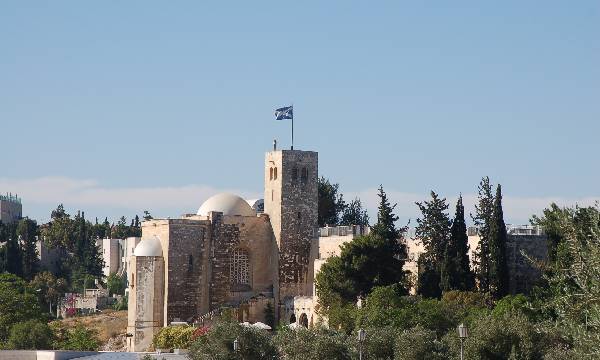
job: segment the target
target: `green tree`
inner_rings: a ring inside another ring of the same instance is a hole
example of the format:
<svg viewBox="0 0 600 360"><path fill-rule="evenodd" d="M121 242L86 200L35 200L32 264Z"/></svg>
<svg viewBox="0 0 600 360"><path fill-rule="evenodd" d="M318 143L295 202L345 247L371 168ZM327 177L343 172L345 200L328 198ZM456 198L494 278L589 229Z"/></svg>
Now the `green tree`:
<svg viewBox="0 0 600 360"><path fill-rule="evenodd" d="M431 200L416 203L421 212L421 217L417 219L417 226L415 230L415 235L424 245L423 259L419 263L424 267L419 270L419 284L417 289L419 294L428 297L434 297L439 298L441 295L441 288L440 283L442 266L444 262L450 236L450 226L451 222L447 213L448 205L445 198L439 198L435 192L431 190Z"/></svg>
<svg viewBox="0 0 600 360"><path fill-rule="evenodd" d="M346 206L342 194L338 194L339 188L339 184L335 183L335 185L328 180L322 177L318 179L318 223L320 227L327 225L333 226L338 225L341 215Z"/></svg>
<svg viewBox="0 0 600 360"><path fill-rule="evenodd" d="M450 231L450 236L445 253L440 276L441 278L441 287L443 291L457 290L466 291L473 290L475 286L474 275L471 270L469 256L469 249L467 231L464 214L464 208L462 198L460 195L456 205L456 210Z"/></svg>
<svg viewBox="0 0 600 360"><path fill-rule="evenodd" d="M153 344L156 349L188 349L192 342L194 333L196 328L192 326L182 325L176 326L169 326L161 328L158 333L155 334L153 338Z"/></svg>
<svg viewBox="0 0 600 360"><path fill-rule="evenodd" d="M188 356L192 360L217 359L221 360L246 359L251 360L274 359L279 359L278 350L272 342L268 333L262 330L241 326L235 322L220 321L215 324L206 332L199 335L195 340L190 347ZM234 354L233 343L237 338L239 346L238 352Z"/></svg>
<svg viewBox="0 0 600 360"><path fill-rule="evenodd" d="M494 198L492 191L492 186L488 177L483 177L478 187L478 202L475 206L475 215L471 216L478 231L480 240L474 254L475 274L480 292L490 292L490 259L489 238L490 228L493 220Z"/></svg>
<svg viewBox="0 0 600 360"><path fill-rule="evenodd" d="M507 232L503 217L502 200L501 186L498 184L495 199L491 225L489 235L490 265L489 271L490 275L490 290L495 299L500 299L509 293L509 278L506 252Z"/></svg>
<svg viewBox="0 0 600 360"><path fill-rule="evenodd" d="M153 217L148 210L144 210L143 212L144 214L143 218L145 221L152 220L153 218Z"/></svg>
<svg viewBox="0 0 600 360"><path fill-rule="evenodd" d="M0 274L0 342L4 341L8 338L10 330L16 323L32 320L44 320L45 318L39 305L37 297L27 285L24 280L12 274Z"/></svg>
<svg viewBox="0 0 600 360"><path fill-rule="evenodd" d="M535 304L537 310L542 311L546 318L545 326L548 330L557 328L562 330L561 336L564 342L571 345L573 349L573 358L600 358L600 215L600 210L596 207L576 207L572 209L565 209L565 213L573 213L572 219L569 215L560 221L559 229L564 239L564 243L560 252L565 252L559 256L552 272L546 275L547 283Z"/></svg>
<svg viewBox="0 0 600 360"><path fill-rule="evenodd" d="M21 243L22 265L22 276L27 280L31 280L38 270L38 255L36 246L38 230L37 223L33 220L27 218L23 218L18 223L16 232Z"/></svg>
<svg viewBox="0 0 600 360"><path fill-rule="evenodd" d="M120 295L124 295L124 293L126 286L125 280L123 276L120 276L114 273L109 275L106 281L107 287L110 296L115 294Z"/></svg>
<svg viewBox="0 0 600 360"><path fill-rule="evenodd" d="M68 285L66 280L62 278L56 278L51 272L41 272L36 275L30 283L30 286L38 295L42 304L49 309L50 313L52 313L52 305L57 306L59 300L68 289Z"/></svg>
<svg viewBox="0 0 600 360"><path fill-rule="evenodd" d="M300 329L296 330L284 329L278 332L274 338L275 343L281 351L282 358L292 360L350 360L352 357L352 351L348 345L351 341L345 335L332 330L321 328L315 329Z"/></svg>
<svg viewBox="0 0 600 360"><path fill-rule="evenodd" d="M11 328L6 346L8 349L29 350L52 349L53 332L47 324L39 321L40 320L30 320L17 323Z"/></svg>
<svg viewBox="0 0 600 360"><path fill-rule="evenodd" d="M54 330L56 337L54 344L54 349L82 351L97 351L100 346L96 333L92 330L86 328L82 325L78 325L74 328L70 329L66 329L56 322L50 325Z"/></svg>
<svg viewBox="0 0 600 360"><path fill-rule="evenodd" d="M416 326L414 328L402 331L398 336L395 343L395 358L405 360L438 360L447 359L447 350L443 343L438 340L435 332L431 330L423 328L422 326Z"/></svg>
<svg viewBox="0 0 600 360"><path fill-rule="evenodd" d="M548 238L549 246L548 253L551 261L557 261L558 251L562 244L564 244L566 235L565 231L570 226L568 225L573 219L575 210L571 208L561 208L554 203L551 203L549 208L544 209L541 217L534 215L530 221L531 224L535 226L541 226Z"/></svg>
<svg viewBox="0 0 600 360"><path fill-rule="evenodd" d="M363 209L361 201L359 198L354 198L344 209L341 217L340 224L343 225L361 225L365 226L369 225L369 217L366 209Z"/></svg>

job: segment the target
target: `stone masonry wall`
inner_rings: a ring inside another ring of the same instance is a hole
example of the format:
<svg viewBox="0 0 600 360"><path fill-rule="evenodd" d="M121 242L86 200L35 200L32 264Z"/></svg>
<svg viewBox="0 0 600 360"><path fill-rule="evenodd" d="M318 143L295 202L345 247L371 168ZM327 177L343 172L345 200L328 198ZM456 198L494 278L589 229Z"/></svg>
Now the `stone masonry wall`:
<svg viewBox="0 0 600 360"><path fill-rule="evenodd" d="M169 231L168 276L167 323L179 319L183 321L191 321L207 309L201 309L200 298L208 296L203 278L207 275L205 270L208 267L204 260L204 254L207 249L207 239L210 235L209 227L206 222L190 220L170 220Z"/></svg>
<svg viewBox="0 0 600 360"><path fill-rule="evenodd" d="M528 293L531 289L539 280L541 276L541 272L521 253L523 253L535 261L547 261L548 257L547 238L545 235L509 235L507 239L507 247L506 251L509 274L509 289L512 294L521 293Z"/></svg>
<svg viewBox="0 0 600 360"><path fill-rule="evenodd" d="M212 270L210 288L210 306L211 310L217 308L225 303L229 300L230 280L230 262L232 252L239 244L239 238L240 232L237 224L223 224L223 214L213 212L210 216L212 220L212 252L211 257L212 264L211 268Z"/></svg>
<svg viewBox="0 0 600 360"><path fill-rule="evenodd" d="M302 295L311 295L313 275L311 265L311 244L317 235L318 195L317 181L318 177L318 154L314 152L293 150L282 150L267 153L265 175L265 212L269 214L277 242L279 246L279 285L280 297ZM271 168L277 168L277 178L271 179Z"/></svg>

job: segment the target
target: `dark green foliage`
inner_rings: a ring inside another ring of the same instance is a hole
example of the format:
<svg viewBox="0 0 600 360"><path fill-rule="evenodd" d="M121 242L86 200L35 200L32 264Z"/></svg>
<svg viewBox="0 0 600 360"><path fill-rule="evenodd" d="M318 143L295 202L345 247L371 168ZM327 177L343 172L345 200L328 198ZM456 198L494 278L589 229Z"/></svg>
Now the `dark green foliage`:
<svg viewBox="0 0 600 360"><path fill-rule="evenodd" d="M109 293L109 295L124 295L124 293L126 286L126 282L125 278L114 273L109 275L106 281L107 289Z"/></svg>
<svg viewBox="0 0 600 360"><path fill-rule="evenodd" d="M470 269L469 250L467 231L464 214L464 208L461 195L460 195L456 205L456 210L450 231L450 238L447 245L441 270L441 287L443 291L457 290L464 291L469 291L474 289L475 285L474 275Z"/></svg>
<svg viewBox="0 0 600 360"><path fill-rule="evenodd" d="M282 358L289 360L350 360L352 353L348 345L349 339L343 334L330 330L321 328L310 330L302 329L294 330L284 329L278 332L274 338L274 342L281 351Z"/></svg>
<svg viewBox="0 0 600 360"><path fill-rule="evenodd" d="M420 255L417 261L418 268L418 272L417 293L422 296L428 298L440 298L442 294L442 290L440 286L441 279L440 272L433 262L433 260L425 254L420 254Z"/></svg>
<svg viewBox="0 0 600 360"><path fill-rule="evenodd" d="M38 255L36 245L38 230L37 223L33 220L27 218L23 218L18 223L16 233L21 243L22 275L24 279L31 280L38 269Z"/></svg>
<svg viewBox="0 0 600 360"><path fill-rule="evenodd" d="M56 278L51 272L41 272L36 275L30 283L30 287L36 292L41 303L45 309L48 308L51 312L52 305L57 306L60 299L68 289L68 285L65 279L61 278Z"/></svg>
<svg viewBox="0 0 600 360"><path fill-rule="evenodd" d="M20 322L24 322L30 320L45 320L45 317L39 305L37 296L34 293L27 285L24 280L12 274L0 274L0 342L5 341L9 337L10 330L14 325Z"/></svg>
<svg viewBox="0 0 600 360"><path fill-rule="evenodd" d="M22 275L22 256L20 247L18 242L17 229L17 223L3 224L5 223L0 222L0 242L6 243L3 249L2 267L0 270L8 272L19 276Z"/></svg>
<svg viewBox="0 0 600 360"><path fill-rule="evenodd" d="M494 298L499 299L505 296L509 293L509 278L506 254L507 232L503 217L502 200L501 186L498 184L494 203L494 207L490 229L489 238L490 262L490 292Z"/></svg>
<svg viewBox="0 0 600 360"><path fill-rule="evenodd" d="M510 313L504 316L498 317L487 314L483 314L468 324L469 332L469 337L465 342L465 359L512 359L541 360L545 346L542 335L524 315L519 313ZM457 359L460 351L460 342L455 331L451 331L443 338L450 350L450 358Z"/></svg>
<svg viewBox="0 0 600 360"><path fill-rule="evenodd" d="M6 346L7 349L27 350L47 350L52 348L53 333L50 327L45 323L41 322L38 320L28 320L30 321L20 322L16 324L11 328L9 337Z"/></svg>
<svg viewBox="0 0 600 360"><path fill-rule="evenodd" d="M346 206L342 194L338 194L339 188L339 184L333 184L322 176L318 181L318 223L320 227L324 227L325 225L334 226L339 224L340 217Z"/></svg>
<svg viewBox="0 0 600 360"><path fill-rule="evenodd" d="M475 274L479 290L483 292L490 292L490 260L489 235L492 219L494 204L494 197L492 193L492 187L488 177L483 177L478 188L478 202L475 206L475 214L472 218L475 225L478 229L480 240L474 255L475 270Z"/></svg>
<svg viewBox="0 0 600 360"><path fill-rule="evenodd" d="M532 225L541 226L548 238L549 244L549 257L551 261L555 262L559 260L557 256L561 255L558 252L560 247L564 242L567 234L565 232L569 225L573 220L575 210L571 208L561 208L554 203L551 203L549 208L543 210L543 215L540 217L534 215L530 221Z"/></svg>
<svg viewBox="0 0 600 360"><path fill-rule="evenodd" d="M396 340L395 347L395 359L410 360L440 360L448 358L446 353L447 351L443 343L437 340L436 333L421 326L415 326L417 327L400 332Z"/></svg>
<svg viewBox="0 0 600 360"><path fill-rule="evenodd" d="M53 345L54 349L84 351L97 351L100 345L95 332L80 325L73 328L66 329L60 322L54 322L50 324L50 326L54 333L54 341Z"/></svg>
<svg viewBox="0 0 600 360"><path fill-rule="evenodd" d="M342 216L340 221L340 225L369 225L369 217L366 209L363 209L362 204L360 199L355 198L344 208Z"/></svg>
<svg viewBox="0 0 600 360"><path fill-rule="evenodd" d="M424 250L419 259L419 283L417 288L418 294L428 297L440 298L442 288L440 283L442 269L445 259L448 243L450 236L450 220L447 213L448 205L445 198L440 199L436 193L431 190L431 200L416 203L421 212L421 218L417 218L417 226L415 229L415 235L424 244Z"/></svg>
<svg viewBox="0 0 600 360"><path fill-rule="evenodd" d="M273 328L275 325L275 315L274 310L272 304L268 302L264 310L265 323Z"/></svg>
<svg viewBox="0 0 600 360"><path fill-rule="evenodd" d="M397 246L379 237L370 236L356 237L350 242L343 245L340 257L331 257L322 267L316 278L316 285L322 310L326 312L334 305L354 304L359 298L367 296L374 287L396 284L400 284L405 294L406 290L404 282L406 278L402 268L404 262L397 257Z"/></svg>
<svg viewBox="0 0 600 360"><path fill-rule="evenodd" d="M252 360L273 359L279 358L277 349L271 340L269 334L264 331L241 326L234 322L221 321L211 327L209 331L197 337L190 348L189 358L193 360L200 360L209 359L213 360L244 359ZM233 352L233 343L236 338L240 348L237 354Z"/></svg>

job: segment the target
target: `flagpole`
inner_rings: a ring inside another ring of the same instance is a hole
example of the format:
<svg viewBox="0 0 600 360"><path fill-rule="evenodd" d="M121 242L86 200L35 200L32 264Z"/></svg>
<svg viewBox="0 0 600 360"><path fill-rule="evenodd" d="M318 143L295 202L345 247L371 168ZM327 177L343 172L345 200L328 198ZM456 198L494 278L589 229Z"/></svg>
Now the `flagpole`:
<svg viewBox="0 0 600 360"><path fill-rule="evenodd" d="M292 138L291 145L291 150L295 149L294 148L293 146L294 142L294 117L293 106L293 102L292 104L292 122L291 127L292 125L291 134L291 140Z"/></svg>

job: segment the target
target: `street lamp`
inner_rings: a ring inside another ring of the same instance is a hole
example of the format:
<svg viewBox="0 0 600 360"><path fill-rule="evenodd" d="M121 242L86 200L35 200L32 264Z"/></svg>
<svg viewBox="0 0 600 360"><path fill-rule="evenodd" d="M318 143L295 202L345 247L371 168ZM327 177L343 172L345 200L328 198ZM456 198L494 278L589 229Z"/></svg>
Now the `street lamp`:
<svg viewBox="0 0 600 360"><path fill-rule="evenodd" d="M459 338L460 338L461 344L460 355L460 359L463 360L463 345L465 340L468 336L468 330L466 326L463 326L465 325L461 323L458 327L457 329Z"/></svg>
<svg viewBox="0 0 600 360"><path fill-rule="evenodd" d="M365 341L366 337L366 331L362 328L358 330L358 334L359 350L359 360L362 360L363 356L363 342Z"/></svg>
<svg viewBox="0 0 600 360"><path fill-rule="evenodd" d="M236 338L233 343L233 348L234 352L238 352L239 350L239 342L237 338Z"/></svg>

